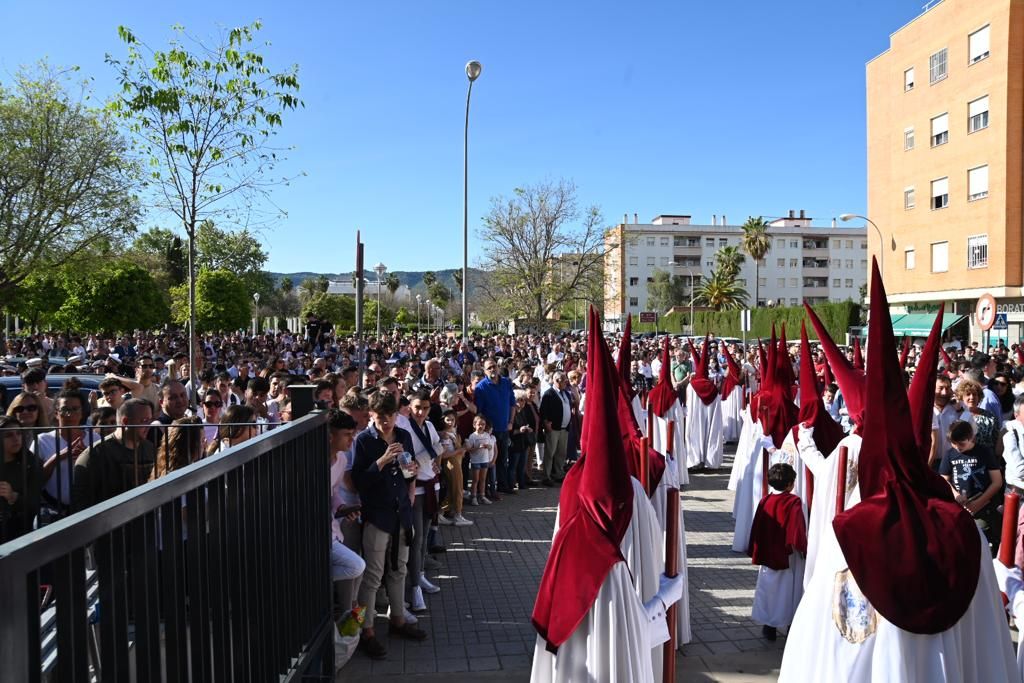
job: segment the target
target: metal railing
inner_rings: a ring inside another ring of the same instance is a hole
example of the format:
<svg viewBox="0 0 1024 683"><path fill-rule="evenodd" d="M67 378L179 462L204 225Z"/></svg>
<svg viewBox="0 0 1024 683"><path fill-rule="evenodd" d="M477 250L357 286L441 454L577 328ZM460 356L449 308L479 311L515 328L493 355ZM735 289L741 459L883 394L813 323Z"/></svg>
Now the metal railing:
<svg viewBox="0 0 1024 683"><path fill-rule="evenodd" d="M333 630L330 574L329 446L325 413L318 412L199 461L0 545L0 602L5 613L0 625L0 654L4 681L275 681L303 676L333 676Z"/></svg>

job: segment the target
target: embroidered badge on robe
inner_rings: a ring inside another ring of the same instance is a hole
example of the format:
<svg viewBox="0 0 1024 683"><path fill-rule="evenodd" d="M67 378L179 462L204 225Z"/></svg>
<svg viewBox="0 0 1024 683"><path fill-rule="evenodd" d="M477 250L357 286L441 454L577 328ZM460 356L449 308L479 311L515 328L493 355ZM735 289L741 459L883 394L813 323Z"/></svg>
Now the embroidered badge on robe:
<svg viewBox="0 0 1024 683"><path fill-rule="evenodd" d="M853 644L861 644L876 632L877 624L877 613L859 588L848 568L836 573L835 577L832 610L834 623L844 639Z"/></svg>

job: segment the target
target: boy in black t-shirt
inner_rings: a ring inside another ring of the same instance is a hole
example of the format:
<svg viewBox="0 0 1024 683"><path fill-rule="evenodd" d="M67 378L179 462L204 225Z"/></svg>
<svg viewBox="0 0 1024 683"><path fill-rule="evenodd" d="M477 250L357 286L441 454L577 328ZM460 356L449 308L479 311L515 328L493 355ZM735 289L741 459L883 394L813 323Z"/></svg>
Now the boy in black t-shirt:
<svg viewBox="0 0 1024 683"><path fill-rule="evenodd" d="M1002 497L1003 479L999 464L993 452L989 449L976 443L973 425L960 419L951 424L948 435L952 448L943 455L938 471L953 487L957 501L970 512L990 543L994 557L997 553L1000 540L1001 526L1001 514L998 507Z"/></svg>

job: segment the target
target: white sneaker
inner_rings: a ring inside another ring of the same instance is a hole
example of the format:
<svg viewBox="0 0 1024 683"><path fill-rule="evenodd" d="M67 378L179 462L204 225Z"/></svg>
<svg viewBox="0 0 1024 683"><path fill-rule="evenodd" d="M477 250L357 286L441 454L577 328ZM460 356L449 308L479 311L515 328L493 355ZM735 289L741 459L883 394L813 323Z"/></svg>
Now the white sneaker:
<svg viewBox="0 0 1024 683"><path fill-rule="evenodd" d="M472 506L479 506L480 504L479 500L477 497L473 497L469 499L469 504Z"/></svg>
<svg viewBox="0 0 1024 683"><path fill-rule="evenodd" d="M418 623L417 617L413 614L406 608L403 607L403 615L406 623L414 624ZM391 618L391 610L389 606L387 613L388 620Z"/></svg>
<svg viewBox="0 0 1024 683"><path fill-rule="evenodd" d="M426 578L425 574L420 574L418 582L418 587L422 589L423 592L430 594L435 594L440 592L441 588L438 586L432 583Z"/></svg>
<svg viewBox="0 0 1024 683"><path fill-rule="evenodd" d="M480 497L480 502L485 505L491 505L492 501L485 496L481 496L483 497Z"/></svg>
<svg viewBox="0 0 1024 683"><path fill-rule="evenodd" d="M465 518L462 514L458 514L454 519L454 526L470 526L474 524L474 522Z"/></svg>
<svg viewBox="0 0 1024 683"><path fill-rule="evenodd" d="M439 524L444 525L453 525L456 523L454 518L450 517L445 514L441 514L438 516Z"/></svg>
<svg viewBox="0 0 1024 683"><path fill-rule="evenodd" d="M427 609L424 599L421 587L419 585L412 587L411 596L412 596L411 603L411 612L421 612Z"/></svg>

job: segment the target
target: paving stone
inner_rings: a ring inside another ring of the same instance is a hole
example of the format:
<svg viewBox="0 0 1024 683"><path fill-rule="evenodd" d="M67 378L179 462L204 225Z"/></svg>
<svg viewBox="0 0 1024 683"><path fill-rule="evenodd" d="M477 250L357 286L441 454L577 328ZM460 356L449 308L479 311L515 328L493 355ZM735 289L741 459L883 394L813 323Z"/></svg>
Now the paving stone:
<svg viewBox="0 0 1024 683"><path fill-rule="evenodd" d="M497 670L501 668L499 660L496 656L491 657L471 658L469 661L469 671L488 671Z"/></svg>

